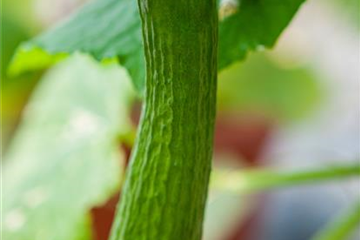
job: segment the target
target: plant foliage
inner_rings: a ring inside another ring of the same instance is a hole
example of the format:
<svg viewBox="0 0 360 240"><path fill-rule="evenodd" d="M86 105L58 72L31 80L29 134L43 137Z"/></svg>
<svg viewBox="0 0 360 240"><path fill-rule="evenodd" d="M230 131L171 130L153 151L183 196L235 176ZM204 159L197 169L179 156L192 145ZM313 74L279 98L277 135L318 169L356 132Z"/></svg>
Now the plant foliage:
<svg viewBox="0 0 360 240"><path fill-rule="evenodd" d="M145 75L144 53L142 44L140 19L136 1L132 0L97 0L89 3L64 22L34 39L20 46L10 68L10 73L14 74L46 67L60 59L66 54L77 52L87 53L99 60L118 58L120 62L128 71L138 92L143 92ZM283 30L289 23L300 6L306 0L242 0L236 7L234 13L220 21L219 39L219 69L224 68L234 62L244 59L247 52L266 47L272 47Z"/></svg>
<svg viewBox="0 0 360 240"><path fill-rule="evenodd" d="M125 71L113 64L100 68L97 63L87 57L79 56L74 56L53 69L45 77L32 98L20 127L5 157L3 193L5 197L2 210L3 222L3 238L11 240L37 240L42 239L65 240L79 240L90 239L89 216L89 209L107 200L120 186L122 169L121 162L123 155L120 151L116 140L120 134L126 134L130 129L128 114L128 102L131 98L132 91Z"/></svg>

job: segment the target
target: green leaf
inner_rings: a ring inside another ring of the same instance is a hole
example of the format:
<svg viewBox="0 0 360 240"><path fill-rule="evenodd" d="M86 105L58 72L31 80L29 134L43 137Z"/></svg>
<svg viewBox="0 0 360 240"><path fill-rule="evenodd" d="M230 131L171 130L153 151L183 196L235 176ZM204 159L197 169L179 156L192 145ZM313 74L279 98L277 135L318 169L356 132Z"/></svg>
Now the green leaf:
<svg viewBox="0 0 360 240"><path fill-rule="evenodd" d="M135 87L141 92L143 88L144 74L144 61L141 34L140 15L139 17L136 0L97 0L87 4L79 11L63 22L36 38L20 46L14 57L13 62L9 70L10 75L16 75L22 72L44 68L57 61L50 61L53 55L56 59L63 57L67 53L81 52L91 54L96 60L102 60L118 58L122 66L126 67L133 80ZM46 57L39 49L43 49L50 57ZM32 60L36 58L36 63ZM41 57L37 57L40 53Z"/></svg>
<svg viewBox="0 0 360 240"><path fill-rule="evenodd" d="M19 75L23 72L37 69L44 69L66 58L70 54L64 53L58 53L50 55L48 52L41 48L30 44L23 44L17 51L15 57L10 66L9 71L10 76L14 76Z"/></svg>
<svg viewBox="0 0 360 240"><path fill-rule="evenodd" d="M24 28L17 23L11 15L6 12L8 11L3 11L0 16L1 26L1 34L7 38L1 37L0 41L1 57L0 65L1 69L0 70L1 78L4 78L6 71L2 71L7 68L10 61L12 57L12 55L18 44L27 39L27 34Z"/></svg>
<svg viewBox="0 0 360 240"><path fill-rule="evenodd" d="M34 57L34 50L43 49L50 55L58 56L58 54L71 53L79 51L90 54L99 60L118 57L122 65L127 69L138 91L142 92L144 88L145 71L144 58L141 36L141 25L136 0L98 0L89 3L65 22L20 47L15 56L9 74L18 74L22 72L46 67L46 62L50 65L52 61L44 60L37 66L23 59ZM220 22L219 65L219 70L236 61L242 60L248 51L252 51L265 47L272 47L280 34L291 20L299 7L305 0L242 0L234 14Z"/></svg>
<svg viewBox="0 0 360 240"><path fill-rule="evenodd" d="M239 0L238 10L232 15L224 19L221 23L219 29L220 38L219 47L219 61L218 65L220 70L234 62L242 59L246 56L247 52L265 48L272 48L276 42L281 33L290 22L300 6L305 0Z"/></svg>
<svg viewBox="0 0 360 240"><path fill-rule="evenodd" d="M56 67L47 74L34 94L26 110L24 118L16 135L4 159L4 186L3 191L4 199L2 212L3 220L3 233L4 239L19 240L42 240L46 239L59 240L84 240L91 239L89 209L104 202L119 189L121 180L123 153L119 151L117 139L132 130L129 117L129 104L134 94L131 88L126 71L122 70L115 64L111 64L101 67L93 60L88 57L75 55Z"/></svg>

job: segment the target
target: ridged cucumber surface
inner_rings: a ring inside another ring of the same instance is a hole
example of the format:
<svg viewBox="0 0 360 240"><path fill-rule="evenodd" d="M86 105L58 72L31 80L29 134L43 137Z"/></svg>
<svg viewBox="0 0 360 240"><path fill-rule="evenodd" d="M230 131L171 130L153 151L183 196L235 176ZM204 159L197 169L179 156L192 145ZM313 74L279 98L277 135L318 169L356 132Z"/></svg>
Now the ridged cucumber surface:
<svg viewBox="0 0 360 240"><path fill-rule="evenodd" d="M146 87L141 119L136 142L132 154L121 198L112 231L111 240L201 240L205 204L207 197L209 178L211 167L216 101L218 28L216 0L138 0L139 8L142 21L143 38L146 62Z"/></svg>

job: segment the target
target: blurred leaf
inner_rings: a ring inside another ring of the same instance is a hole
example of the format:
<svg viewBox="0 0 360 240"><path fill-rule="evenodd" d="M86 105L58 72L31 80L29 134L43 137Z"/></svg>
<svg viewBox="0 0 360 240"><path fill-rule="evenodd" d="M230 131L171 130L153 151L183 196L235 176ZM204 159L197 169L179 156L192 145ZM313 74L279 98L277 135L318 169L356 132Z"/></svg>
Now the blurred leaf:
<svg viewBox="0 0 360 240"><path fill-rule="evenodd" d="M34 0L2 0L1 3L1 15L6 15L6 18L11 18L12 20L15 25L23 27L23 31L24 30L29 34L33 34L39 31L38 20L36 14L34 10ZM7 37L3 37L8 39L8 35L2 35Z"/></svg>
<svg viewBox="0 0 360 240"><path fill-rule="evenodd" d="M220 171L214 172L212 176L212 183L211 185L213 190L224 190L236 193L245 193L257 191L262 191L275 188L285 187L287 186L292 187L296 185L314 183L321 181L337 180L345 178L356 177L360 177L360 164L355 164L353 165L337 166L320 169L299 171L293 172L288 171L260 170L248 170L228 172Z"/></svg>
<svg viewBox="0 0 360 240"><path fill-rule="evenodd" d="M12 14L9 14L8 9L3 6L1 17L1 35L6 37L0 37L1 47L0 51L1 57L0 65L1 81L1 145L2 149L6 148L10 136L16 124L22 108L30 91L35 84L34 77L27 76L26 79L23 77L9 80L6 76L6 70L14 52L20 43L28 38L28 35L24 28L20 25L18 23Z"/></svg>
<svg viewBox="0 0 360 240"><path fill-rule="evenodd" d="M90 220L88 214L90 207L104 203L119 187L121 179L123 154L119 150L117 139L120 134L127 134L131 129L130 121L128 116L129 104L133 96L126 72L122 70L115 64L111 64L101 67L95 62L87 57L76 55L56 67L47 74L40 84L27 107L24 118L4 160L4 183L3 196L5 196L3 204L3 233L4 239L19 240L42 240L46 239L59 240L83 240L90 239Z"/></svg>
<svg viewBox="0 0 360 240"><path fill-rule="evenodd" d="M40 73L25 75L21 77L13 79L9 79L3 78L1 86L1 144L2 150L1 154L5 153L8 146L10 140L20 120L22 112L31 94L39 79Z"/></svg>
<svg viewBox="0 0 360 240"><path fill-rule="evenodd" d="M264 114L272 119L283 121L291 121L300 119L313 111L321 99L323 93L322 89L317 80L309 71L303 68L284 69L277 65L264 55L260 53L251 54L246 62L241 64L235 64L221 73L219 76L218 93L218 106L221 111L252 113L259 113Z"/></svg>
<svg viewBox="0 0 360 240"><path fill-rule="evenodd" d="M141 33L141 27L136 0L98 0L90 3L72 16L69 20L20 47L14 58L10 73L15 74L40 68L47 67L43 64L31 64L23 59L34 57L34 52L40 48L45 50L48 54L57 56L57 54L72 53L77 51L89 53L99 60L118 57L121 63L129 72L138 91L142 92L144 87L145 69ZM305 0L241 0L240 10L220 23L220 42L219 65L220 69L235 61L243 59L249 50L255 50L259 47L272 47L281 32L289 22L300 5ZM49 65L52 61L46 61Z"/></svg>
<svg viewBox="0 0 360 240"><path fill-rule="evenodd" d="M328 0L325 2L328 2L335 5L334 8L338 10L340 10L337 14L341 13L341 18L347 20L351 26L352 25L359 33L360 29L360 17L359 19L360 7L359 0L349 0L345 1L341 0Z"/></svg>
<svg viewBox="0 0 360 240"><path fill-rule="evenodd" d="M26 69L44 69L62 60L69 55L66 53L59 53L50 55L45 51L41 48L30 45L28 47L23 43L17 51L15 57L19 55L25 56L17 59L11 63L9 70L9 74L11 77L19 75L19 73Z"/></svg>
<svg viewBox="0 0 360 240"><path fill-rule="evenodd" d="M1 36L5 36L7 37L2 37L0 38L1 46L1 76L2 80L5 76L5 73L9 63L14 53L14 51L22 41L26 40L27 36L27 34L24 29L15 22L8 14L4 13L5 14L1 14ZM3 80L2 83L3 85Z"/></svg>
<svg viewBox="0 0 360 240"><path fill-rule="evenodd" d="M313 239L314 240L341 240L348 239L350 238L352 233L358 228L359 228L360 220L360 202L357 202L357 203L337 219L336 220L332 222L318 233Z"/></svg>

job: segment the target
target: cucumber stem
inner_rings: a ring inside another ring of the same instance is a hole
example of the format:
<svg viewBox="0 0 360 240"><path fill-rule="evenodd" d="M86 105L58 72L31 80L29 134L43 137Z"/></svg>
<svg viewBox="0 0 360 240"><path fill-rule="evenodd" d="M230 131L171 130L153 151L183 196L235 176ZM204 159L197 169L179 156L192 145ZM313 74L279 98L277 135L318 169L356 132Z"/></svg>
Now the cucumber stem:
<svg viewBox="0 0 360 240"><path fill-rule="evenodd" d="M201 240L205 204L207 197L209 178L211 167L216 102L218 25L216 0L138 0L142 25L146 64L146 81L145 96L140 124L125 182L120 203L111 234L111 240Z"/></svg>

